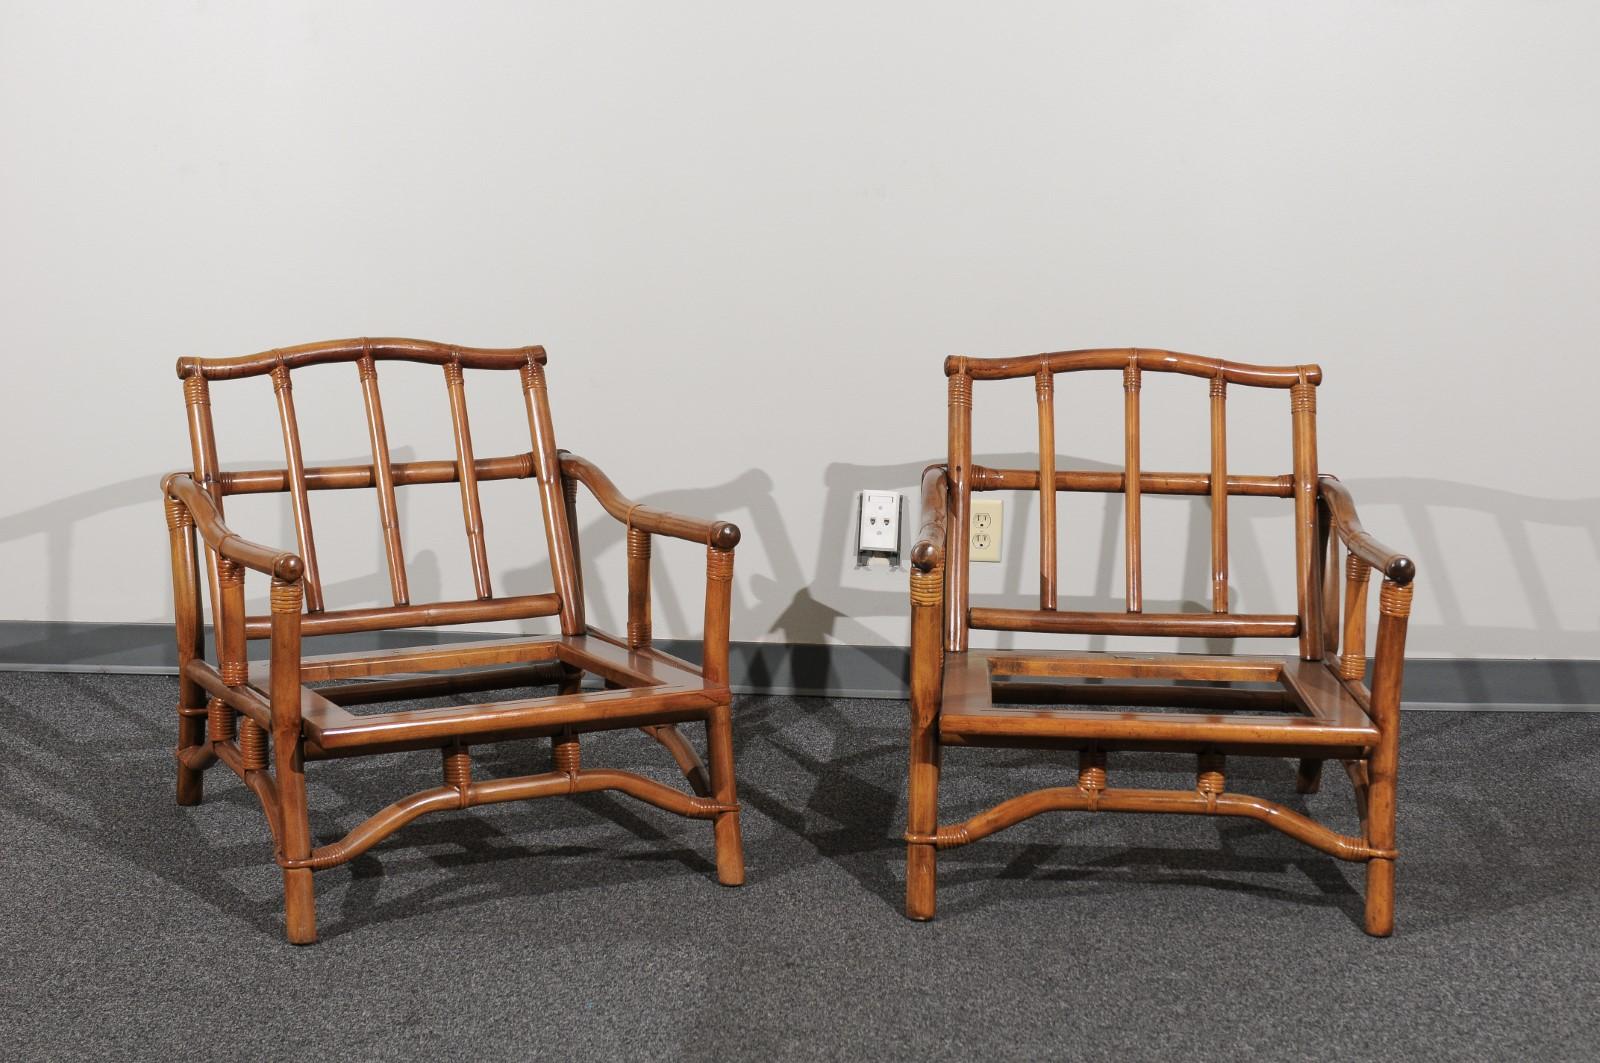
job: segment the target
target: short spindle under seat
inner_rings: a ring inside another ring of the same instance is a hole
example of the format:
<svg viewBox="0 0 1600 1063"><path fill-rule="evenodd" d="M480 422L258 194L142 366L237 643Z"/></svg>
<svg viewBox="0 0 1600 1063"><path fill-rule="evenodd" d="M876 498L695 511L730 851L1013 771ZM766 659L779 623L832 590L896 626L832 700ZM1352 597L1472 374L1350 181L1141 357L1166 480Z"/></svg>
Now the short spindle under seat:
<svg viewBox="0 0 1600 1063"><path fill-rule="evenodd" d="M220 760L260 798L284 879L287 935L296 944L317 939L312 872L346 863L424 813L527 798L612 790L677 814L713 822L718 881L737 886L745 876L734 773L727 666L732 565L740 530L732 524L680 516L633 503L593 464L555 447L542 348L478 349L405 339L362 339L311 344L234 359L183 358L178 364L187 406L194 469L163 480L172 555L180 677L177 800L183 806L201 801L204 770ZM306 806L306 761L429 748L441 750L441 783L380 810L339 840L313 848ZM313 532L313 492L373 488L392 604L357 608L329 608ZM458 483L473 598L419 603L408 579L396 494L402 486ZM540 501L554 587L545 593L497 595L485 542L479 484L502 479L532 479ZM296 369L348 362L359 379L373 462L361 465L307 466L293 400ZM655 537L689 540L707 549L703 663L697 667L652 646L650 560ZM454 458L394 462L379 393L379 366L396 361L439 366L453 424ZM580 483L627 529L628 632L620 638L587 625L574 507ZM281 468L227 471L220 468L209 396L213 382L266 377L275 395L286 460ZM561 634L318 656L302 655L303 637L534 618L557 617ZM488 459L475 455L465 396L466 369L511 371L520 378L531 438L530 451ZM641 727L671 753L693 792L686 793L634 773L583 766L579 743L584 732ZM287 492L298 542L294 550L267 548L237 536L223 520L228 495ZM537 737L551 739L551 770L513 777L474 778L471 749L487 743ZM503 701L354 713L347 707L500 689L514 692ZM268 615L246 615L244 591L246 569L271 579ZM217 660L205 658L202 566L206 569ZM709 767L676 726L691 722L705 724ZM270 640L270 658L251 664L246 648L250 640ZM517 696L542 685L557 688L552 696ZM603 689L585 689L584 675L594 676Z"/></svg>
<svg viewBox="0 0 1600 1063"><path fill-rule="evenodd" d="M912 672L906 911L914 919L934 916L936 855L1052 810L1161 812L1252 817L1334 857L1367 863L1366 930L1379 937L1392 932L1396 772L1401 676L1415 565L1364 533L1347 490L1318 469L1315 425L1318 366L1266 367L1148 349L1100 349L1001 359L948 358L948 455L923 476L923 523L911 558ZM973 491L1038 491L1040 556L1038 608L974 605L970 600L966 530ZM1057 591L1058 495L1106 491L1123 495L1125 609L1119 612L1062 610ZM1159 613L1144 610L1142 500L1145 494L1196 495L1210 500L1209 610ZM938 823L938 790L943 748L953 746L1007 746L1075 750L1079 764L1074 781L1014 798L958 824ZM1228 501L1243 494L1293 501L1296 611L1282 614L1234 613L1229 598ZM1058 469L1054 399L1057 382L1089 370L1121 373L1124 393L1124 464L1120 471ZM1151 472L1141 462L1141 384L1147 372L1194 377L1210 414L1210 462L1205 472ZM1226 789L1226 756L1261 755L1297 758L1299 792L1315 792L1325 759L1342 761L1353 783L1361 835L1345 836L1284 805ZM974 382L1032 377L1038 411L1039 467L995 470L974 464L971 431ZM1291 656L970 649L969 631L975 629L1081 635L1295 639L1299 653ZM1226 399L1232 386L1287 390L1292 471L1277 475L1238 475L1228 471ZM1186 792L1112 787L1107 754L1126 750L1184 753L1196 756L1196 786ZM1369 687L1366 618L1371 570L1381 574L1380 617Z"/></svg>

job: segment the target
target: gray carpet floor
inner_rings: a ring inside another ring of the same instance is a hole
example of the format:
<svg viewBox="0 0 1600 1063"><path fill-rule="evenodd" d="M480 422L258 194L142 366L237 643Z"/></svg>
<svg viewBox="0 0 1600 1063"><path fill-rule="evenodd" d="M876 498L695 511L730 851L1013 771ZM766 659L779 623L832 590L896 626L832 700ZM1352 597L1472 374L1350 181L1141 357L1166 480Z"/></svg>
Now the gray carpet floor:
<svg viewBox="0 0 1600 1063"><path fill-rule="evenodd" d="M1362 872L1245 820L1053 814L941 857L940 919L917 925L902 918L905 708L898 702L743 696L735 705L749 882L736 890L714 884L710 827L605 795L498 806L422 820L350 865L317 875L321 943L296 949L282 940L279 886L256 801L225 769L211 773L204 805L180 809L172 803L172 680L153 676L0 675L0 1056L9 1059L862 1059L1597 1059L1600 1050L1600 715L1406 712L1401 771L1398 931L1373 941L1360 931ZM311 765L314 833L328 841L398 795L438 783L436 754ZM1060 758L1042 753L955 750L946 759L945 820L1072 775ZM1319 796L1295 798L1288 762L1234 761L1230 782L1354 829L1348 782L1332 772ZM587 740L584 759L674 779L664 750L629 731ZM1193 760L1129 755L1111 762L1115 784L1189 787ZM546 747L525 741L484 751L480 776L543 770Z"/></svg>

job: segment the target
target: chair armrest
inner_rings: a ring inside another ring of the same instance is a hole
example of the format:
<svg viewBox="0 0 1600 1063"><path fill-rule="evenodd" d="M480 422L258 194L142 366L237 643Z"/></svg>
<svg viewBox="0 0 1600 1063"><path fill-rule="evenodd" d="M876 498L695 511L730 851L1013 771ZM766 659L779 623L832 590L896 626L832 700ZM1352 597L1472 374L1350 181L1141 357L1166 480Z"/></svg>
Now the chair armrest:
<svg viewBox="0 0 1600 1063"><path fill-rule="evenodd" d="M202 539L221 556L248 568L285 581L299 580L303 572L303 563L295 553L276 550L247 540L230 531L212 497L197 485L189 474L173 473L162 481L163 493L181 503L189 512Z"/></svg>
<svg viewBox="0 0 1600 1063"><path fill-rule="evenodd" d="M583 483L611 516L627 525L648 533L700 543L725 551L734 550L742 535L737 525L724 521L711 521L679 515L635 503L621 493L610 479L593 463L564 450L559 452L561 474Z"/></svg>
<svg viewBox="0 0 1600 1063"><path fill-rule="evenodd" d="M1416 565L1410 558L1378 542L1365 531L1357 515L1355 504L1351 494L1335 477L1323 473L1319 478L1320 495L1327 506L1331 522L1340 539L1351 553L1382 573L1386 579L1400 586L1408 585L1416 576Z"/></svg>
<svg viewBox="0 0 1600 1063"><path fill-rule="evenodd" d="M947 519L948 497L948 481L944 464L929 465L924 471L921 479L922 513L917 540L910 552L911 563L920 571L931 572L943 564Z"/></svg>

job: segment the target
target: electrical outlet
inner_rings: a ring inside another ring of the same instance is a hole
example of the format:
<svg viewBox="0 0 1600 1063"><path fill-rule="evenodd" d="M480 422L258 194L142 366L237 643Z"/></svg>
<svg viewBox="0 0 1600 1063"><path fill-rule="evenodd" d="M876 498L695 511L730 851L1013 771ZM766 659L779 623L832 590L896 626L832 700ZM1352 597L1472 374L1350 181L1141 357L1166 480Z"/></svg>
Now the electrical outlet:
<svg viewBox="0 0 1600 1063"><path fill-rule="evenodd" d="M868 490L861 493L860 515L857 548L859 552L870 551L875 552L898 553L900 548L900 525L901 495L895 492Z"/></svg>
<svg viewBox="0 0 1600 1063"><path fill-rule="evenodd" d="M999 562L1001 558L1001 543L1003 502L999 499L974 499L970 503L969 558L975 562Z"/></svg>

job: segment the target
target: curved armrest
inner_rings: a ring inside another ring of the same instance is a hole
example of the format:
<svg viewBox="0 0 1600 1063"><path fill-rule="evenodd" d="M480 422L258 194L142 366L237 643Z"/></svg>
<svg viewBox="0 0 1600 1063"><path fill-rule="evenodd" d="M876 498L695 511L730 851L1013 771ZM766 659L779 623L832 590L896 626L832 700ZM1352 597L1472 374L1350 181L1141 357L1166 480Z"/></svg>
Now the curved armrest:
<svg viewBox="0 0 1600 1063"><path fill-rule="evenodd" d="M734 550L742 535L737 525L724 521L710 521L678 515L638 504L624 496L607 476L593 463L564 450L559 452L561 474L584 484L612 517L641 531L704 544L722 550Z"/></svg>
<svg viewBox="0 0 1600 1063"><path fill-rule="evenodd" d="M1332 523L1340 539L1350 552L1381 572L1389 580L1398 585L1408 585L1416 575L1416 564L1408 557L1383 545L1366 533L1357 515L1354 501L1350 493L1335 477L1323 473L1319 478L1319 492L1328 509Z"/></svg>
<svg viewBox="0 0 1600 1063"><path fill-rule="evenodd" d="M947 521L948 487L945 465L935 463L924 470L921 483L922 517L917 540L910 553L911 562L920 571L931 572L943 563Z"/></svg>
<svg viewBox="0 0 1600 1063"><path fill-rule="evenodd" d="M190 514L199 533L209 547L223 557L253 570L287 581L299 580L303 572L303 563L296 554L263 546L242 538L228 528L211 496L197 485L189 474L173 473L162 481L163 492L183 504Z"/></svg>

